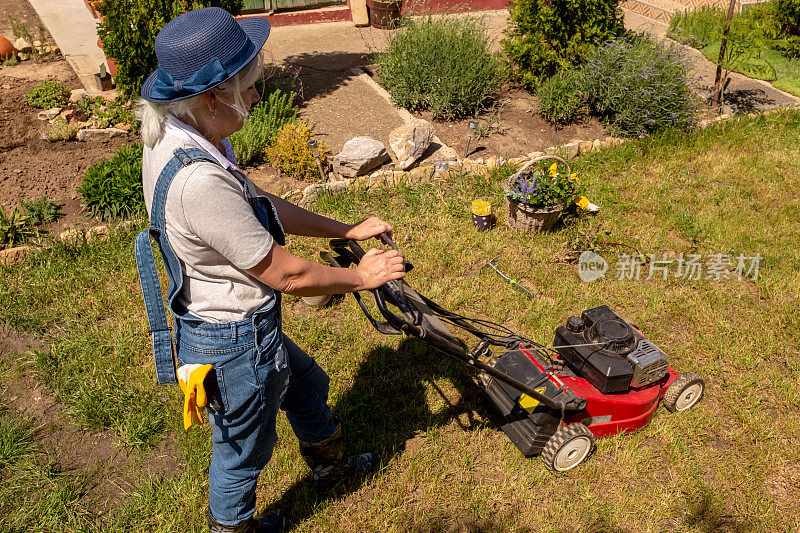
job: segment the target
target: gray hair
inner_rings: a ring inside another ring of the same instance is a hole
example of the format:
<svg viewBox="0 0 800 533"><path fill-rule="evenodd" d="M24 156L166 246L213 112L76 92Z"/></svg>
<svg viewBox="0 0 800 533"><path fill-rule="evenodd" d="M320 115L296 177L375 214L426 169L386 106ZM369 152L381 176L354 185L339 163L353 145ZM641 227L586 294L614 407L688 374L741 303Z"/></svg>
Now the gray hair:
<svg viewBox="0 0 800 533"><path fill-rule="evenodd" d="M192 126L196 126L195 114L202 97L198 95L187 99L174 102L162 103L150 102L142 98L136 103L136 115L140 123L140 131L144 144L151 149L163 137L166 121L166 115L171 114L180 120ZM262 50L256 57L241 70L230 79L214 88L233 94L233 102L228 102L222 99L218 100L233 109L244 121L248 116L248 104L244 101L243 93L259 79L263 77L269 61L268 51Z"/></svg>

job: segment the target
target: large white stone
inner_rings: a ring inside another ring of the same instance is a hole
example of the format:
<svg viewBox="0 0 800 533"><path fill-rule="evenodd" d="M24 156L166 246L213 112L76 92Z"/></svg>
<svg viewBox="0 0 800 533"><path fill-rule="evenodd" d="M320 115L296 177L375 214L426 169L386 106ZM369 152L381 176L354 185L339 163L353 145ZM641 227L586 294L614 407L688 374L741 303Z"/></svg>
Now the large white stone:
<svg viewBox="0 0 800 533"><path fill-rule="evenodd" d="M56 107L46 110L40 111L38 114L38 119L43 121L48 120L52 120L56 117L61 113L62 109L61 107Z"/></svg>
<svg viewBox="0 0 800 533"><path fill-rule="evenodd" d="M427 121L420 119L412 119L410 122L397 128L389 136L389 144L397 159L397 164L398 168L405 170L414 164L422 155L431 143L434 136L434 131L432 125Z"/></svg>
<svg viewBox="0 0 800 533"><path fill-rule="evenodd" d="M12 45L20 52L25 53L30 53L33 49L32 44L28 40L23 37L19 37Z"/></svg>
<svg viewBox="0 0 800 533"><path fill-rule="evenodd" d="M344 177L354 177L368 173L371 170L390 160L390 157L383 143L377 140L367 137L356 137L346 142L341 152L334 157L333 166L335 172Z"/></svg>
<svg viewBox="0 0 800 533"><path fill-rule="evenodd" d="M126 131L118 128L106 128L102 129L81 129L77 135L77 140L82 141L106 141L118 135L127 133Z"/></svg>

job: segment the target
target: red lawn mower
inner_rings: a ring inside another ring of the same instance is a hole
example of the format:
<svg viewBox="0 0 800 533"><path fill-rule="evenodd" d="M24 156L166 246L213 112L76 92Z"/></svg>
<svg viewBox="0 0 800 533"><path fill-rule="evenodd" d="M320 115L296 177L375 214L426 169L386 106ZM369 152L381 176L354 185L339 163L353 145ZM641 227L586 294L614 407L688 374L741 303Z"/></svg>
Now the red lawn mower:
<svg viewBox="0 0 800 533"><path fill-rule="evenodd" d="M479 381L489 400L501 416L501 428L526 457L539 454L550 472L563 472L574 468L589 458L595 448L595 438L639 429L648 424L660 401L669 412L685 411L694 406L704 394L704 381L694 373L678 374L668 363L668 356L643 336L636 326L627 322L606 305L586 310L579 316L573 316L556 329L553 346L546 347L531 341L498 324L465 317L447 310L415 291L403 280L389 282L373 291L377 307L384 320L374 319L358 292L353 295L373 326L382 334L406 334L420 338L433 347L479 371ZM365 252L354 240L335 240L330 242L333 253L322 252L322 258L334 266L345 267L358 263ZM478 338L478 344L470 350L448 327L461 328ZM383 239L396 249L390 238Z"/></svg>

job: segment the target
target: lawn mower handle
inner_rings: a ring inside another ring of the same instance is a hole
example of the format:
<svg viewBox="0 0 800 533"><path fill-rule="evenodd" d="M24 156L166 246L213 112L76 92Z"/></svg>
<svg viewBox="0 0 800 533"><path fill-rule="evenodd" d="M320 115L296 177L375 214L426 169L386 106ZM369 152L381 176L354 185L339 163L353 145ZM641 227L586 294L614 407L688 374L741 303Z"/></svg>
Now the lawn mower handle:
<svg viewBox="0 0 800 533"><path fill-rule="evenodd" d="M361 309L375 328L380 332L386 334L396 334L403 333L423 339L442 352L507 384L550 407L561 412L585 409L586 399L575 396L566 402L551 399L523 383L479 360L475 350L468 352L464 345L434 331L420 326L420 316L415 315L414 311L419 312L406 296L403 279L388 282L380 287L370 290L374 295L377 307L386 321L380 323L373 317L357 292L353 293ZM342 257L348 264L343 264L329 252L323 252L322 257L333 265L343 267L359 262L365 253L358 243L349 239L336 239L331 241L331 248L342 252L346 250L351 257ZM403 311L404 317L399 316L389 310L386 304L387 295ZM398 247L387 234L381 234L380 238L396 251ZM419 295L423 300L428 301L424 296ZM406 262L408 272L410 264Z"/></svg>

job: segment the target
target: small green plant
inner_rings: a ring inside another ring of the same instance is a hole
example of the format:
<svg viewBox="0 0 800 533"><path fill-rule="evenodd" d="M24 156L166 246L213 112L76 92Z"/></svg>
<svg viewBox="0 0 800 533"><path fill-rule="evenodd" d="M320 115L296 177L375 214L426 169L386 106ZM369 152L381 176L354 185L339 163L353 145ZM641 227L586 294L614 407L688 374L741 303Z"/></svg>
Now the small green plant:
<svg viewBox="0 0 800 533"><path fill-rule="evenodd" d="M278 131L273 144L265 149L265 155L268 162L285 174L303 179L310 179L319 178L319 173L315 159L307 142L313 137L313 128L306 121L298 120L286 124ZM323 141L318 141L319 156L323 161L330 151Z"/></svg>
<svg viewBox="0 0 800 533"><path fill-rule="evenodd" d="M130 218L141 216L145 211L142 182L142 146L138 144L122 146L110 159L94 165L87 170L78 189L82 204L89 216L96 216L102 220L107 220L119 218Z"/></svg>
<svg viewBox="0 0 800 533"><path fill-rule="evenodd" d="M585 101L581 89L581 80L579 72L574 69L568 69L549 78L539 86L536 92L541 114L548 122L555 124L565 124L573 122L580 117L586 114Z"/></svg>
<svg viewBox="0 0 800 533"><path fill-rule="evenodd" d="M127 99L138 96L143 81L157 68L157 60L154 49L155 37L168 21L185 12L203 7L216 6L223 8L234 15L238 15L242 8L242 0L132 0L124 2L114 1L97 2L97 9L103 18L97 29L105 55L115 59L117 67L117 73L114 78L120 93Z"/></svg>
<svg viewBox="0 0 800 533"><path fill-rule="evenodd" d="M76 138L78 132L81 128L81 124L68 122L64 117L58 116L45 126L45 128L42 132L42 138L48 141L53 142L65 140L72 140Z"/></svg>
<svg viewBox="0 0 800 533"><path fill-rule="evenodd" d="M285 92L276 88L267 88L265 97L252 108L243 128L229 137L237 159L240 166L247 166L260 163L264 156L264 148L272 143L277 133L285 124L295 121L297 117L298 109L293 103L296 96L294 92Z"/></svg>
<svg viewBox="0 0 800 533"><path fill-rule="evenodd" d="M591 112L605 118L612 130L625 135L644 136L665 128L685 129L693 123L696 105L688 78L688 65L679 49L672 46L664 47L645 34L612 40L594 51L581 68L581 85Z"/></svg>
<svg viewBox="0 0 800 533"><path fill-rule="evenodd" d="M27 93L25 100L26 104L42 109L48 109L56 107L63 107L68 103L71 89L65 85L61 83L53 81L45 81Z"/></svg>
<svg viewBox="0 0 800 533"><path fill-rule="evenodd" d="M29 218L20 212L18 208L14 208L12 212L7 212L0 204L0 249L8 247L12 247L25 242L36 235L36 230L31 224Z"/></svg>
<svg viewBox="0 0 800 533"><path fill-rule="evenodd" d="M27 217L30 223L35 226L51 223L63 216L62 209L62 205L48 199L44 196L29 200L22 200L21 204L23 215Z"/></svg>
<svg viewBox="0 0 800 533"><path fill-rule="evenodd" d="M507 185L508 189L504 191L505 196L512 200L538 209L551 207L559 205L565 208L582 195L582 187L576 173L568 174L559 170L558 163L554 162L545 169L544 165L528 170L523 171Z"/></svg>
<svg viewBox="0 0 800 533"><path fill-rule="evenodd" d="M508 58L511 76L517 82L529 89L535 89L541 81L553 75L557 70L580 64L594 48L624 32L622 13L618 8L619 0L513 0L510 9L509 27L505 30L506 38L500 41Z"/></svg>
<svg viewBox="0 0 800 533"><path fill-rule="evenodd" d="M397 105L411 109L430 109L435 118L451 119L472 114L491 99L502 80L501 64L497 56L490 51L490 40L479 17L447 17L435 19L428 16L409 20L404 27L389 36L386 51L376 54L375 60L379 67L381 81L388 89Z"/></svg>
<svg viewBox="0 0 800 533"><path fill-rule="evenodd" d="M37 34L35 38L27 22L10 15L9 20L10 26L15 39L22 38L32 45L37 39L41 44L40 48L33 45L31 53L38 57L48 54L44 52L44 46L47 42L47 31L44 26L40 24L37 29Z"/></svg>

